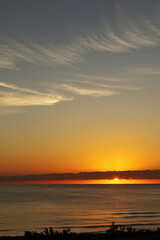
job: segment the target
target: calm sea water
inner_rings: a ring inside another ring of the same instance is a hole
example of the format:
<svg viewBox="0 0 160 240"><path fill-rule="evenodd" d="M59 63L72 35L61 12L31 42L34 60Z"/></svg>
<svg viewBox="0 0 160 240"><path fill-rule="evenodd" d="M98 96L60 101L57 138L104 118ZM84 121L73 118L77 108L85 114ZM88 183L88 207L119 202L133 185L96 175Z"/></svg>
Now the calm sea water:
<svg viewBox="0 0 160 240"><path fill-rule="evenodd" d="M70 226L72 231L78 232L97 231L104 231L113 221L118 224L125 224L132 225L136 228L151 228L149 229L160 227L160 185L9 185L0 185L0 235L11 235L22 234L26 230L33 230L40 231L45 227L52 227L60 230Z"/></svg>

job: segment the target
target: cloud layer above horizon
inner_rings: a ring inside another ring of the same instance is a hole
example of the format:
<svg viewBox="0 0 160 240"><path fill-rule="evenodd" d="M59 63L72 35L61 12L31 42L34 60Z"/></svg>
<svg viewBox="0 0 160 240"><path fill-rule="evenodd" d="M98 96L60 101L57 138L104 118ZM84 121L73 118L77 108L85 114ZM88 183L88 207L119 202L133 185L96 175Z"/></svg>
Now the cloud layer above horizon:
<svg viewBox="0 0 160 240"><path fill-rule="evenodd" d="M124 179L128 180L135 179L160 179L160 170L143 170L141 171L117 171L97 172L90 172L70 173L63 173L43 174L35 175L7 176L0 176L0 182L29 181L40 181L59 180L99 180L103 179L108 180L114 179L115 177L119 179Z"/></svg>

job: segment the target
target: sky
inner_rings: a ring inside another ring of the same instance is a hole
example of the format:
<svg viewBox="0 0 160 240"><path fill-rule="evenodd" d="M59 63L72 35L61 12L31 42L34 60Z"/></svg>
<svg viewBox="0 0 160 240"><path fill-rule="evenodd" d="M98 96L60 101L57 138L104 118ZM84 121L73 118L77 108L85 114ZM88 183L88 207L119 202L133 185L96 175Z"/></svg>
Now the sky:
<svg viewBox="0 0 160 240"><path fill-rule="evenodd" d="M159 106L160 98L160 0L137 0L133 1L121 0L58 0L53 1L47 0L0 0L0 176L64 173L93 172L99 171L156 170L160 169L160 151L159 147L160 137L160 110Z"/></svg>

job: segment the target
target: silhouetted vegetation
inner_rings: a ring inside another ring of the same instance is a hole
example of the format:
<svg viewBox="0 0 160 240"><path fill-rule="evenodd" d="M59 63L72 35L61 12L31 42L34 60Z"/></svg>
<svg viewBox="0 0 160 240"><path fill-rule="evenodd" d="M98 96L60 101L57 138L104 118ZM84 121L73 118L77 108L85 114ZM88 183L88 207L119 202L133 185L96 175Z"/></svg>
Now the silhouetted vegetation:
<svg viewBox="0 0 160 240"><path fill-rule="evenodd" d="M135 229L130 226L122 225L115 225L115 224L113 221L112 224L110 228L105 232L108 233L122 233L127 232L132 233L130 232L135 232Z"/></svg>
<svg viewBox="0 0 160 240"><path fill-rule="evenodd" d="M117 239L115 240L122 239L127 239L125 240L131 239L131 240L135 239L146 240L144 239L152 240L150 239L156 240L160 240L160 228L156 228L158 229L153 231L149 230L136 230L133 228L129 226L123 225L116 225L113 221L112 224L106 232L102 233L77 233L71 232L70 228L65 229L61 231L54 230L52 227L48 228L44 228L44 230L38 233L37 231L26 231L24 232L24 236L20 236L12 237L13 236L0 237L0 240L104 240Z"/></svg>

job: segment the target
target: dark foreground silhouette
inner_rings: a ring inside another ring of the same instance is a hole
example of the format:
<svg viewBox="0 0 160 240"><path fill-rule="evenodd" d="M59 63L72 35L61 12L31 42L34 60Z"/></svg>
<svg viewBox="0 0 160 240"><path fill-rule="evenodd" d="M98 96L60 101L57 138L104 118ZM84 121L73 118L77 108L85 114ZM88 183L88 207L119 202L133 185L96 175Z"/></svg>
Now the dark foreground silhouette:
<svg viewBox="0 0 160 240"><path fill-rule="evenodd" d="M71 232L71 231L68 227L66 230L60 231L55 231L52 227L48 228L46 228L41 232L39 233L35 231L31 232L32 231L26 231L24 232L24 236L2 236L1 235L0 240L108 240L112 239L119 240L126 239L133 240L160 240L160 228L157 228L157 230L135 230L134 228L123 225L116 225L115 226L114 221L111 226L106 232L102 233L77 233Z"/></svg>

